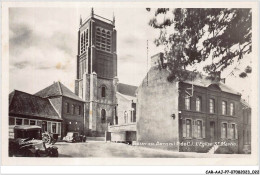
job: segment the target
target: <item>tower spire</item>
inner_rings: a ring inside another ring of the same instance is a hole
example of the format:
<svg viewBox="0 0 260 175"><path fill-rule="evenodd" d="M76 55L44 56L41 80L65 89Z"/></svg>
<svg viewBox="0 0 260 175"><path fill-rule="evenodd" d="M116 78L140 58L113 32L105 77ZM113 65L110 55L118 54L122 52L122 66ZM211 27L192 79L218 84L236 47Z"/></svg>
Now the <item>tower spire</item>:
<svg viewBox="0 0 260 175"><path fill-rule="evenodd" d="M92 6L91 11L91 17L95 16L94 15L94 10Z"/></svg>
<svg viewBox="0 0 260 175"><path fill-rule="evenodd" d="M80 27L82 24L82 18L80 14Z"/></svg>
<svg viewBox="0 0 260 175"><path fill-rule="evenodd" d="M113 25L115 25L115 16L113 11Z"/></svg>

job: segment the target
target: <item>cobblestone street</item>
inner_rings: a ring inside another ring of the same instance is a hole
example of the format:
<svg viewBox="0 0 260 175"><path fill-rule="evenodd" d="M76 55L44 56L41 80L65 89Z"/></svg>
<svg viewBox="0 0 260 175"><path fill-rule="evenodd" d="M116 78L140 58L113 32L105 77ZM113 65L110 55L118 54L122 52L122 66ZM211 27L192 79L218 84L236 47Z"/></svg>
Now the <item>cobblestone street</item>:
<svg viewBox="0 0 260 175"><path fill-rule="evenodd" d="M71 143L59 142L55 144L59 150L59 157L113 157L132 158L136 157L149 158L188 158L197 157L201 158L214 157L214 158L219 157L247 157L251 155L233 154L212 154L188 152L175 152L166 150L162 150L149 148L137 146L133 146L121 143L117 143L100 141L88 141L84 143Z"/></svg>

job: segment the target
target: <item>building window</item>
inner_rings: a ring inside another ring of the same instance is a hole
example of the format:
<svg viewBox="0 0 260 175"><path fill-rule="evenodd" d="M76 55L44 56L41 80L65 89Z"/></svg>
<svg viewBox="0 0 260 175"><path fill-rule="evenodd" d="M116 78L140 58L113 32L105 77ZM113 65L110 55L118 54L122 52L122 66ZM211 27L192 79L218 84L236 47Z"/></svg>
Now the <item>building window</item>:
<svg viewBox="0 0 260 175"><path fill-rule="evenodd" d="M44 121L42 123L42 132L46 132L47 130L47 123L48 122Z"/></svg>
<svg viewBox="0 0 260 175"><path fill-rule="evenodd" d="M227 113L227 102L226 101L222 101L222 115L226 115Z"/></svg>
<svg viewBox="0 0 260 175"><path fill-rule="evenodd" d="M106 97L106 87L104 86L102 86L101 91L101 95L102 97Z"/></svg>
<svg viewBox="0 0 260 175"><path fill-rule="evenodd" d="M56 123L52 123L52 133L57 133L57 124Z"/></svg>
<svg viewBox="0 0 260 175"><path fill-rule="evenodd" d="M72 108L72 114L75 114L75 105L73 103Z"/></svg>
<svg viewBox="0 0 260 175"><path fill-rule="evenodd" d="M236 135L235 130L235 124L232 124L231 127L231 138L234 139L236 138L236 136L235 133Z"/></svg>
<svg viewBox="0 0 260 175"><path fill-rule="evenodd" d="M102 109L101 112L101 122L104 123L106 122L106 113L105 109Z"/></svg>
<svg viewBox="0 0 260 175"><path fill-rule="evenodd" d="M250 133L251 132L247 131L247 144L251 144L251 138Z"/></svg>
<svg viewBox="0 0 260 175"><path fill-rule="evenodd" d="M65 103L66 112L69 113L70 111L69 103Z"/></svg>
<svg viewBox="0 0 260 175"><path fill-rule="evenodd" d="M126 110L124 113L124 119L125 123L128 123L128 114Z"/></svg>
<svg viewBox="0 0 260 175"><path fill-rule="evenodd" d="M222 138L227 138L227 123L222 123Z"/></svg>
<svg viewBox="0 0 260 175"><path fill-rule="evenodd" d="M244 137L243 142L244 144L248 144L247 143L246 133L244 129L243 132L243 139Z"/></svg>
<svg viewBox="0 0 260 175"><path fill-rule="evenodd" d="M9 125L15 125L15 118L11 117L9 117Z"/></svg>
<svg viewBox="0 0 260 175"><path fill-rule="evenodd" d="M103 51L110 52L111 52L111 31L104 29L100 27L97 27L96 34L96 48Z"/></svg>
<svg viewBox="0 0 260 175"><path fill-rule="evenodd" d="M132 108L133 112L132 110L133 114L133 122L136 122L136 103L132 103Z"/></svg>
<svg viewBox="0 0 260 175"><path fill-rule="evenodd" d="M29 125L29 119L24 119L24 125Z"/></svg>
<svg viewBox="0 0 260 175"><path fill-rule="evenodd" d="M81 106L78 106L78 115L81 115Z"/></svg>
<svg viewBox="0 0 260 175"><path fill-rule="evenodd" d="M23 119L17 118L16 119L16 125L22 125L23 123Z"/></svg>
<svg viewBox="0 0 260 175"><path fill-rule="evenodd" d="M201 97L197 97L196 100L196 111L201 111Z"/></svg>
<svg viewBox="0 0 260 175"><path fill-rule="evenodd" d="M118 116L115 116L115 125L118 125Z"/></svg>
<svg viewBox="0 0 260 175"><path fill-rule="evenodd" d="M191 135L192 133L191 120L190 119L186 119L186 137L190 138L193 136Z"/></svg>
<svg viewBox="0 0 260 175"><path fill-rule="evenodd" d="M84 31L82 31L80 39L80 49L81 47L80 52L81 54L85 52L87 50L88 42L88 29Z"/></svg>
<svg viewBox="0 0 260 175"><path fill-rule="evenodd" d="M214 99L210 99L209 102L209 109L210 113L215 113L215 100Z"/></svg>
<svg viewBox="0 0 260 175"><path fill-rule="evenodd" d="M202 138L202 122L203 121L199 120L197 122L197 134L198 138Z"/></svg>
<svg viewBox="0 0 260 175"><path fill-rule="evenodd" d="M185 108L186 110L190 110L190 97L185 97Z"/></svg>
<svg viewBox="0 0 260 175"><path fill-rule="evenodd" d="M29 124L32 125L36 125L36 121L34 120L30 120Z"/></svg>
<svg viewBox="0 0 260 175"><path fill-rule="evenodd" d="M234 103L230 103L230 115L233 116L234 114Z"/></svg>
<svg viewBox="0 0 260 175"><path fill-rule="evenodd" d="M244 124L248 124L248 120L247 111L244 110L243 113L244 120Z"/></svg>

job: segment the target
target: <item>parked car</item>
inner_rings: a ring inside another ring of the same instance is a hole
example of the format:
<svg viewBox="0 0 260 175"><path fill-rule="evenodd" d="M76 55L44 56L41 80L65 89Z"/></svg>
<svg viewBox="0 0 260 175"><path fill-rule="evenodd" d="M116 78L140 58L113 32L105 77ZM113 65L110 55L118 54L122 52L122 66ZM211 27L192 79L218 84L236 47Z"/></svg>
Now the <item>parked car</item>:
<svg viewBox="0 0 260 175"><path fill-rule="evenodd" d="M82 135L81 135L77 132L68 132L67 134L63 139L64 141L69 142L85 142L86 140L86 136Z"/></svg>
<svg viewBox="0 0 260 175"><path fill-rule="evenodd" d="M9 156L11 157L15 156L16 157L58 157L58 148L54 146L51 144L45 143L42 139L41 127L40 126L24 125L20 125L18 126L9 126Z"/></svg>

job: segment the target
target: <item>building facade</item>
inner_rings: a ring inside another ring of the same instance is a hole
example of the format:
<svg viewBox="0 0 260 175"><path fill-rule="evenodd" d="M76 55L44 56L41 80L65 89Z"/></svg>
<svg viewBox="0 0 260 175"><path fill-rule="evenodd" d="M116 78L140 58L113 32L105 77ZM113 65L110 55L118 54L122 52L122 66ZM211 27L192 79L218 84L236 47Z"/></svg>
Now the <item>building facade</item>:
<svg viewBox="0 0 260 175"><path fill-rule="evenodd" d="M242 117L241 118L241 126L238 128L241 128L241 131L239 137L239 152L246 153L251 153L251 108L248 103L244 100L241 100Z"/></svg>
<svg viewBox="0 0 260 175"><path fill-rule="evenodd" d="M227 153L239 153L240 137L242 132L241 125L242 112L241 103L241 95L220 81L213 81L204 76L197 74L193 80L177 81L170 82L166 80L170 72L163 65L162 53L152 57L152 67L137 90L137 141L142 144L153 147L181 151L204 152Z"/></svg>
<svg viewBox="0 0 260 175"><path fill-rule="evenodd" d="M65 86L60 82L54 82L54 83L38 92L35 95L49 100L59 115L63 120L61 128L61 137L62 137L66 136L67 132L79 132L80 134L84 134L84 123L86 123L86 121L84 115L84 101L81 99Z"/></svg>
<svg viewBox="0 0 260 175"><path fill-rule="evenodd" d="M77 70L75 84L75 93L86 102L84 111L87 123L85 126L85 133L90 136L104 136L106 131L108 130L108 125L112 124L114 120L116 103L116 98L117 68L116 40L115 19L112 21L97 15L96 15L92 9L90 17L83 21L80 18L80 25L78 33L78 45L77 66Z"/></svg>
<svg viewBox="0 0 260 175"><path fill-rule="evenodd" d="M135 92L137 88L136 86L127 85L127 84L118 83L116 87L117 91L116 95L116 99L117 105L115 109L115 113L114 122L108 127L108 131L106 133L106 140L110 140L114 142L127 142L131 143L136 140L136 97Z"/></svg>
<svg viewBox="0 0 260 175"><path fill-rule="evenodd" d="M42 128L42 132L48 132L52 133L59 134L59 137L61 137L61 125L63 120L54 107L49 99L44 98L30 94L16 90L14 90L9 96L9 125L37 125L41 127Z"/></svg>

